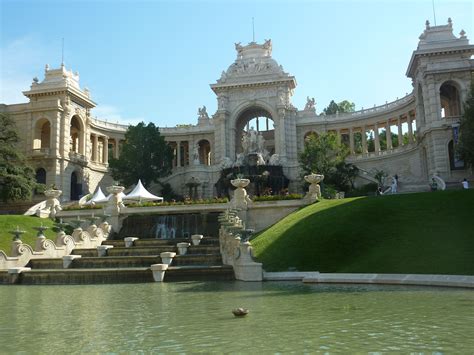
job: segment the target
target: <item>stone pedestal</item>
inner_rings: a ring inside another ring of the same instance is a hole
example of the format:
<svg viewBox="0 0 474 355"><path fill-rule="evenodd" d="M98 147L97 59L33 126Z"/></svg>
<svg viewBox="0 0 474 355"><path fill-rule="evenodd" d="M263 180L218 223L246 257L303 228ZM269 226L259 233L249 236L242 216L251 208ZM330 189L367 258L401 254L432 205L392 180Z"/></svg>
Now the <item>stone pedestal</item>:
<svg viewBox="0 0 474 355"><path fill-rule="evenodd" d="M191 244L187 242L183 242L181 243L177 243L177 244L179 255L185 255L187 253L187 249L188 249L190 245Z"/></svg>
<svg viewBox="0 0 474 355"><path fill-rule="evenodd" d="M47 199L45 205L45 207L37 211L36 215L41 218L49 218L54 219L57 213L62 210L58 197L62 194L62 190L51 189L47 189L44 193Z"/></svg>
<svg viewBox="0 0 474 355"><path fill-rule="evenodd" d="M165 272L168 268L168 264L152 264L150 268L153 273L153 277L155 282L162 282L164 278L165 274Z"/></svg>
<svg viewBox="0 0 474 355"><path fill-rule="evenodd" d="M132 247L134 245L134 241L139 239L140 238L132 237L127 237L125 238L124 239L125 247Z"/></svg>
<svg viewBox="0 0 474 355"><path fill-rule="evenodd" d="M203 235L193 235L191 236L192 242L192 244L195 246L199 245L202 239L203 239Z"/></svg>
<svg viewBox="0 0 474 355"><path fill-rule="evenodd" d="M163 252L159 254L163 264L171 265L173 259L176 255L176 253L172 252Z"/></svg>
<svg viewBox="0 0 474 355"><path fill-rule="evenodd" d="M101 257L107 256L108 249L110 249L114 247L115 246L107 245L99 245L101 246L97 246L97 248L98 256Z"/></svg>

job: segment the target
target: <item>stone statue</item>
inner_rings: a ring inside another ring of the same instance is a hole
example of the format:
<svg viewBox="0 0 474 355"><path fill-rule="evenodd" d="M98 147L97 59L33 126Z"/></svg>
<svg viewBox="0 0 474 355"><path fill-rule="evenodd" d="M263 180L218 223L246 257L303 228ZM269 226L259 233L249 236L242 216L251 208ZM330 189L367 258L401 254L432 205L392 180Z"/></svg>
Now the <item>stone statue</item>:
<svg viewBox="0 0 474 355"><path fill-rule="evenodd" d="M221 163L221 168L224 169L231 168L233 165L233 161L228 157L223 157Z"/></svg>
<svg viewBox="0 0 474 355"><path fill-rule="evenodd" d="M306 111L311 110L315 110L315 103L316 105L314 97L310 99L308 95L307 100L307 102L304 109Z"/></svg>
<svg viewBox="0 0 474 355"><path fill-rule="evenodd" d="M194 165L198 165L200 164L199 153L199 146L197 143L194 145L193 152L193 163Z"/></svg>
<svg viewBox="0 0 474 355"><path fill-rule="evenodd" d="M266 165L265 161L262 154L261 153L257 153L257 166L264 165Z"/></svg>
<svg viewBox="0 0 474 355"><path fill-rule="evenodd" d="M280 159L278 154L274 154L270 157L269 164L270 165L280 165Z"/></svg>
<svg viewBox="0 0 474 355"><path fill-rule="evenodd" d="M242 47L241 42L237 42L239 43L235 43L235 48L239 55L241 54L243 50L243 45Z"/></svg>
<svg viewBox="0 0 474 355"><path fill-rule="evenodd" d="M245 154L243 153L239 153L238 155L237 153L237 157L236 160L234 164L234 166L238 167L243 165L244 164Z"/></svg>
<svg viewBox="0 0 474 355"><path fill-rule="evenodd" d="M242 147L244 154L247 154L249 149L249 139L248 135L244 132L242 136Z"/></svg>
<svg viewBox="0 0 474 355"><path fill-rule="evenodd" d="M250 152L255 152L257 148L257 133L253 127L251 127L248 133L249 136L250 146L249 148Z"/></svg>
<svg viewBox="0 0 474 355"><path fill-rule="evenodd" d="M257 138L257 148L259 153L263 154L265 150L264 146L265 142L265 140L261 132L259 132Z"/></svg>
<svg viewBox="0 0 474 355"><path fill-rule="evenodd" d="M198 108L198 112L199 118L200 120L205 119L209 119L209 117L207 111L206 106L201 107L203 108Z"/></svg>

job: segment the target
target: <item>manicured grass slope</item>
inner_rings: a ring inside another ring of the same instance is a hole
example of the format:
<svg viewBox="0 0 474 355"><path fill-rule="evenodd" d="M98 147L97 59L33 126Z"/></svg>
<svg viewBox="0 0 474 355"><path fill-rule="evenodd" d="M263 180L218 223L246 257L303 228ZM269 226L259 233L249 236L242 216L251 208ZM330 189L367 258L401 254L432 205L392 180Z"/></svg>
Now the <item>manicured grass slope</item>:
<svg viewBox="0 0 474 355"><path fill-rule="evenodd" d="M23 242L28 244L34 248L37 232L33 228L41 225L42 222L44 226L50 227L45 232L46 237L49 239L55 240L55 234L51 229L53 226L53 221L49 219L41 219L37 217L18 215L0 215L0 250L3 250L7 255L11 255L11 242L13 238L13 234L7 233L11 230L14 230L18 226L26 232L21 238Z"/></svg>
<svg viewBox="0 0 474 355"><path fill-rule="evenodd" d="M474 190L458 190L376 197L354 198L339 200L326 200L296 211L257 236L252 242L257 260L262 262L266 271L285 271L292 266L301 271L364 273L413 273L456 274L474 275Z"/></svg>

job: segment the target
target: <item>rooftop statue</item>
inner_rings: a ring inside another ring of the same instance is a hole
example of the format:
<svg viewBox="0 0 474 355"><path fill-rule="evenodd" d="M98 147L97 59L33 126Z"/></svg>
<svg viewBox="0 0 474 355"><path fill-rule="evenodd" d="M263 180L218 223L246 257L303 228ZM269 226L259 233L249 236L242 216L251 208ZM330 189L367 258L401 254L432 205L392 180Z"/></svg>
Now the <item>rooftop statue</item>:
<svg viewBox="0 0 474 355"><path fill-rule="evenodd" d="M206 106L201 107L203 108L198 108L198 111L199 119L209 119L209 117L207 111Z"/></svg>
<svg viewBox="0 0 474 355"><path fill-rule="evenodd" d="M310 99L308 95L307 98L307 102L304 109L306 111L311 110L315 110L315 107L316 103L314 97Z"/></svg>

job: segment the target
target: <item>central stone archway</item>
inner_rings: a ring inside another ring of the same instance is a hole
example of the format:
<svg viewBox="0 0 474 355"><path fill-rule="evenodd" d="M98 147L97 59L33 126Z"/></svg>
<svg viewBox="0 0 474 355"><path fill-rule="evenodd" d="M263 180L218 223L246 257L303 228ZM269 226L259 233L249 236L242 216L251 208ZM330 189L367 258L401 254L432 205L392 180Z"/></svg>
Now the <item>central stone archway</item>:
<svg viewBox="0 0 474 355"><path fill-rule="evenodd" d="M264 139L264 147L269 153L271 155L275 153L275 130L273 118L269 111L261 107L253 106L242 111L238 116L235 122L235 150L236 154L242 153L244 149L242 145L242 137L247 134L253 129L257 135L261 134Z"/></svg>

